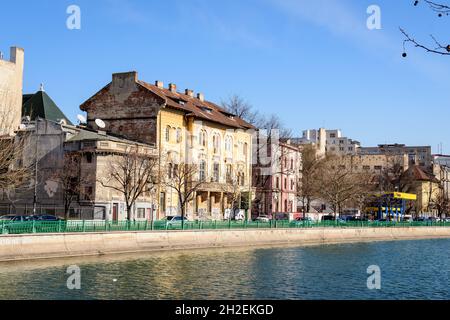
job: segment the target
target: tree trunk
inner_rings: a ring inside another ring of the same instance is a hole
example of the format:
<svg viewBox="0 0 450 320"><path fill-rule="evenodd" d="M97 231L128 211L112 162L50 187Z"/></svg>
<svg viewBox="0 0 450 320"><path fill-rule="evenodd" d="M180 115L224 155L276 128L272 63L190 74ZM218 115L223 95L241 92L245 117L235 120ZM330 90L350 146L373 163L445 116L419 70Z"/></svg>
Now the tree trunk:
<svg viewBox="0 0 450 320"><path fill-rule="evenodd" d="M127 205L127 220L130 221L131 219L131 209L132 205L128 205L127 203L126 207Z"/></svg>

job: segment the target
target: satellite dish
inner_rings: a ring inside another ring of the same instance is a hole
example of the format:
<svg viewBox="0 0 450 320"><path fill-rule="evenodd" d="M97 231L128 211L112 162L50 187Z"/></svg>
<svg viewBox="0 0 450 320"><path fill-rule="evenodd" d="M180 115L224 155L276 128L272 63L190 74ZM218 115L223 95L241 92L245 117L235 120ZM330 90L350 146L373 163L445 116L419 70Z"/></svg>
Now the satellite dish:
<svg viewBox="0 0 450 320"><path fill-rule="evenodd" d="M59 122L59 124L63 125L67 125L67 123L65 119L61 119Z"/></svg>
<svg viewBox="0 0 450 320"><path fill-rule="evenodd" d="M77 115L77 119L78 119L81 125L81 123L85 123L87 122L86 118L82 115L78 114L80 115Z"/></svg>
<svg viewBox="0 0 450 320"><path fill-rule="evenodd" d="M97 119L96 118L95 123L98 127L102 129L106 127L106 125L103 120L99 119Z"/></svg>

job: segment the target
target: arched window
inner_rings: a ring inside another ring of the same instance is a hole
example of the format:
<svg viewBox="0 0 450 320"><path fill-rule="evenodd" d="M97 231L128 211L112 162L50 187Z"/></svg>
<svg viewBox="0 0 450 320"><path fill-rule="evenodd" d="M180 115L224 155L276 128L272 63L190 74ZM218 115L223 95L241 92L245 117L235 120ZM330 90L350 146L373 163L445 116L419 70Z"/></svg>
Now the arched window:
<svg viewBox="0 0 450 320"><path fill-rule="evenodd" d="M232 147L233 141L231 137L229 136L227 136L225 140L225 149L227 153L231 153L232 151Z"/></svg>
<svg viewBox="0 0 450 320"><path fill-rule="evenodd" d="M165 130L165 140L166 142L170 142L170 126L167 126Z"/></svg>
<svg viewBox="0 0 450 320"><path fill-rule="evenodd" d="M182 132L181 128L177 128L176 135L176 139L177 143L183 142L182 141Z"/></svg>
<svg viewBox="0 0 450 320"><path fill-rule="evenodd" d="M248 145L249 144L245 143L243 145L243 153L245 158L247 158L248 154Z"/></svg>
<svg viewBox="0 0 450 320"><path fill-rule="evenodd" d="M174 164L170 163L168 165L168 170L167 175L168 173L168 178L170 179L172 178L173 170L173 165Z"/></svg>
<svg viewBox="0 0 450 320"><path fill-rule="evenodd" d="M201 130L200 132L200 136L199 141L200 146L206 147L207 145L207 135L205 130Z"/></svg>
<svg viewBox="0 0 450 320"><path fill-rule="evenodd" d="M218 153L220 153L220 136L218 134L214 134L213 139L213 152L217 154Z"/></svg>

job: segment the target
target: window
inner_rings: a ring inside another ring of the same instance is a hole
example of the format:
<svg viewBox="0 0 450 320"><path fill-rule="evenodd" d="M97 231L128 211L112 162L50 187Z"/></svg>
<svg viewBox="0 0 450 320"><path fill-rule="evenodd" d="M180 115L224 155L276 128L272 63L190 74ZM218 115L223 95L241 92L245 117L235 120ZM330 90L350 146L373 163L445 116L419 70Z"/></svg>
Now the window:
<svg viewBox="0 0 450 320"><path fill-rule="evenodd" d="M137 218L140 219L144 219L146 218L145 209L146 208L138 208L137 211Z"/></svg>
<svg viewBox="0 0 450 320"><path fill-rule="evenodd" d="M229 136L227 136L225 142L225 148L227 152L232 152L232 143L233 145L232 138Z"/></svg>
<svg viewBox="0 0 450 320"><path fill-rule="evenodd" d="M344 140L340 140L339 142L340 144L344 144Z"/></svg>
<svg viewBox="0 0 450 320"><path fill-rule="evenodd" d="M84 189L83 200L90 201L92 199L93 195L93 187L91 186L86 186Z"/></svg>
<svg viewBox="0 0 450 320"><path fill-rule="evenodd" d="M363 165L363 170L370 170L370 166L365 165L364 167Z"/></svg>
<svg viewBox="0 0 450 320"><path fill-rule="evenodd" d="M249 144L245 143L243 145L243 153L245 158L247 158L248 152L248 145Z"/></svg>
<svg viewBox="0 0 450 320"><path fill-rule="evenodd" d="M214 163L213 168L213 181L215 182L219 182L220 169L219 164L220 163Z"/></svg>
<svg viewBox="0 0 450 320"><path fill-rule="evenodd" d="M291 180L291 190L294 191L294 182L295 181Z"/></svg>
<svg viewBox="0 0 450 320"><path fill-rule="evenodd" d="M335 138L336 136L336 134L334 133L330 133L330 138Z"/></svg>
<svg viewBox="0 0 450 320"><path fill-rule="evenodd" d="M181 128L177 128L176 135L176 139L177 143L183 142L182 141L182 132Z"/></svg>
<svg viewBox="0 0 450 320"><path fill-rule="evenodd" d="M206 179L206 162L203 160L200 161L199 170L199 177L200 181L205 181Z"/></svg>
<svg viewBox="0 0 450 320"><path fill-rule="evenodd" d="M170 142L170 126L167 126L165 132L165 140L166 142Z"/></svg>
<svg viewBox="0 0 450 320"><path fill-rule="evenodd" d="M88 163L92 163L93 161L93 154L91 153L86 153L86 162Z"/></svg>
<svg viewBox="0 0 450 320"><path fill-rule="evenodd" d="M207 145L207 135L205 130L201 130L200 133L199 142L200 146L206 147Z"/></svg>
<svg viewBox="0 0 450 320"><path fill-rule="evenodd" d="M245 175L242 171L241 176L241 181L240 185L243 186L245 185Z"/></svg>
<svg viewBox="0 0 450 320"><path fill-rule="evenodd" d="M284 178L284 188L286 191L287 187L287 178Z"/></svg>
<svg viewBox="0 0 450 320"><path fill-rule="evenodd" d="M279 177L276 177L276 189L279 189Z"/></svg>
<svg viewBox="0 0 450 320"><path fill-rule="evenodd" d="M374 169L377 170L382 170L383 167L381 166L374 166Z"/></svg>
<svg viewBox="0 0 450 320"><path fill-rule="evenodd" d="M226 179L227 183L232 183L232 166L231 164L227 164L226 167Z"/></svg>
<svg viewBox="0 0 450 320"><path fill-rule="evenodd" d="M216 133L213 137L213 152L217 154L218 153L220 152L220 136L217 134Z"/></svg>
<svg viewBox="0 0 450 320"><path fill-rule="evenodd" d="M172 175L173 173L173 165L174 164L170 163L168 165L168 171L167 175L168 173L168 178L170 179L174 176Z"/></svg>
<svg viewBox="0 0 450 320"><path fill-rule="evenodd" d="M286 198L284 201L284 211L287 212L288 212L288 207L287 209L288 204L288 200Z"/></svg>
<svg viewBox="0 0 450 320"><path fill-rule="evenodd" d="M174 164L173 167L173 171L172 173L173 177L178 177L178 168L179 168L178 164Z"/></svg>
<svg viewBox="0 0 450 320"><path fill-rule="evenodd" d="M294 168L294 161L295 160L291 159L290 169L293 170Z"/></svg>

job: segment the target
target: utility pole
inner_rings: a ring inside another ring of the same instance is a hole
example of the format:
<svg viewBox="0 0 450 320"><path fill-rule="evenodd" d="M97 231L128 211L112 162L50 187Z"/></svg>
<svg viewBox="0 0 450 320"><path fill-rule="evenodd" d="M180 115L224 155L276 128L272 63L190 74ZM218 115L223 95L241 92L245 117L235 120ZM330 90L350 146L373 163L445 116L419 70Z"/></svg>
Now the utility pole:
<svg viewBox="0 0 450 320"><path fill-rule="evenodd" d="M34 176L35 174L34 181L34 187L33 206L33 215L36 215L37 207L37 186L38 180L37 182L38 176L38 144L39 134L38 136L39 131L38 129L39 117L36 117L35 122L35 134L36 138L35 149L35 160L34 171L35 169Z"/></svg>

